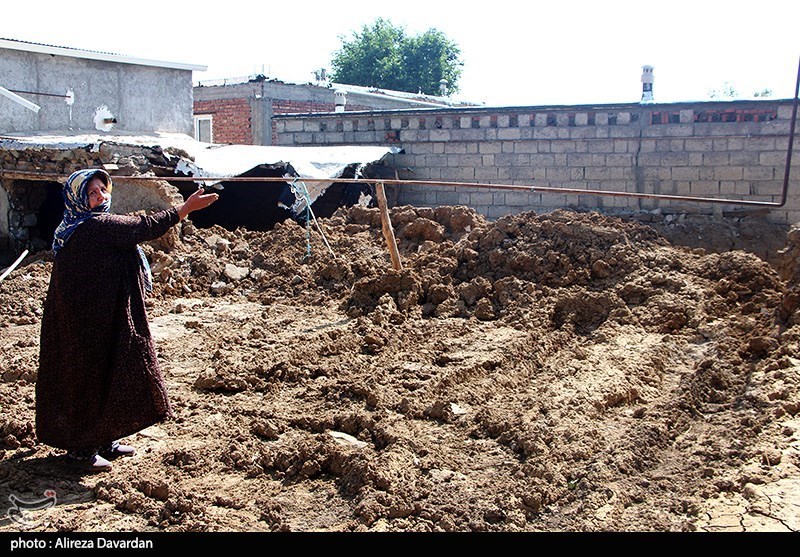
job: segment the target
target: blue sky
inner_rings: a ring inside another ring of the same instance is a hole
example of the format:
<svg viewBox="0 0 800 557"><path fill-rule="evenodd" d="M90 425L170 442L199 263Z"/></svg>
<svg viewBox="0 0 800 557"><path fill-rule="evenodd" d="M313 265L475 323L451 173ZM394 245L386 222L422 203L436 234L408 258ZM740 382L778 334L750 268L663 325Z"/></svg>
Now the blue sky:
<svg viewBox="0 0 800 557"><path fill-rule="evenodd" d="M392 3L357 0L265 3L232 0L216 3L202 3L179 0L156 3L71 3L49 0L26 4L10 0L4 6L0 26L0 37L112 52L136 57L208 65L208 71L195 73L195 81L263 73L288 82L311 82L315 68L327 67L341 39L381 16L415 34L433 27L443 31L461 47L464 64L459 97L492 105L518 105L635 102L641 98L641 66L647 64L655 66L655 101L704 100L710 91L728 82L746 98L756 90L771 89L775 98L792 98L800 55L800 1L770 0L749 3L711 0L633 1L628 0L539 2L499 1L477 3L406 0ZM35 14L25 9L26 5L36 6Z"/></svg>

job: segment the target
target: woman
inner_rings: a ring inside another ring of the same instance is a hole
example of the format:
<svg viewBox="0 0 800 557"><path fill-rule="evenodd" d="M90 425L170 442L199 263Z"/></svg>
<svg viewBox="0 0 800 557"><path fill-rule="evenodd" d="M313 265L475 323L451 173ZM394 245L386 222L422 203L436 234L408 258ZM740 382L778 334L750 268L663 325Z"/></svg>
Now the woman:
<svg viewBox="0 0 800 557"><path fill-rule="evenodd" d="M39 368L36 390L36 430L39 441L68 451L69 464L91 471L105 471L111 468L110 459L135 454L133 447L119 444L117 440L158 422L172 414L148 325L144 301L145 291L151 289L150 269L138 243L158 238L193 211L207 207L218 198L217 194L203 195L200 188L181 205L147 216L110 215L112 180L104 170L81 170L72 174L66 182L63 193L65 208L63 220L56 230L53 245L55 257L42 319Z"/></svg>

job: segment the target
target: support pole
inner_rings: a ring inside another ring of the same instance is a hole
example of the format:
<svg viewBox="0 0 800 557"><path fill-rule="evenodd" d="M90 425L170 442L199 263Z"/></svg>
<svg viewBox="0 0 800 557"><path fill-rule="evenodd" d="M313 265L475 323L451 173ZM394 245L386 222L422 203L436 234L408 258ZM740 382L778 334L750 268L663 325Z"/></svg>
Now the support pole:
<svg viewBox="0 0 800 557"><path fill-rule="evenodd" d="M398 271L402 270L402 266L397 245L388 210L384 186L384 182L376 182L376 191L378 203L380 209L383 234L386 240L392 261L393 268Z"/></svg>

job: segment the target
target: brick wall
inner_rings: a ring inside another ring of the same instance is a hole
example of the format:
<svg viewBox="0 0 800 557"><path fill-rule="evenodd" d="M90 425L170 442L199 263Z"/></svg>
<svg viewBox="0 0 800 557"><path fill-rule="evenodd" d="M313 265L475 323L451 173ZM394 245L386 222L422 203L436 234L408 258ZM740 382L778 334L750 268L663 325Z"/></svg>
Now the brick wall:
<svg viewBox="0 0 800 557"><path fill-rule="evenodd" d="M247 99L241 98L227 99L201 101L194 101L194 115L200 115L213 114L212 131L214 143L249 144L253 142L250 105Z"/></svg>
<svg viewBox="0 0 800 557"><path fill-rule="evenodd" d="M792 107L791 101L766 100L699 103L562 106L401 111L275 117L277 140L279 145L394 144L405 150L393 158L395 166L409 169L401 178L517 185L765 201L780 201ZM470 205L491 218L530 209L545 211L560 207L600 209L611 213L656 210L712 213L715 209L736 210L739 206L572 193L545 193L533 191L503 191L473 188L412 185L402 187L398 202L427 206L458 204ZM784 208L770 208L768 218L775 222L800 222L800 157L796 141L788 201Z"/></svg>

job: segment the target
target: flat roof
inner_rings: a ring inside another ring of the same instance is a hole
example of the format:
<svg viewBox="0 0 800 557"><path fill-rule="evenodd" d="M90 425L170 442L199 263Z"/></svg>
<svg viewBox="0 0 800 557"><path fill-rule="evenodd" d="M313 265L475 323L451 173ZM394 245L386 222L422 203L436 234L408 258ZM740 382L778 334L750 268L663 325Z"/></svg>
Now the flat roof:
<svg viewBox="0 0 800 557"><path fill-rule="evenodd" d="M14 39L0 38L0 48L60 56L137 65L192 71L207 71L207 65L200 65L176 62L162 61L139 58L117 54L37 43Z"/></svg>

